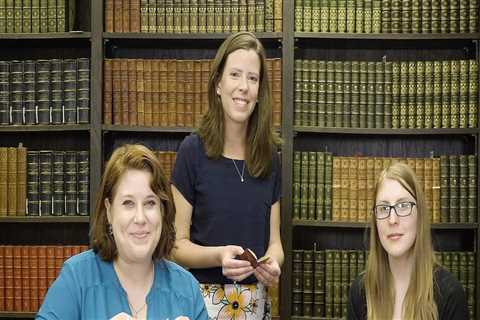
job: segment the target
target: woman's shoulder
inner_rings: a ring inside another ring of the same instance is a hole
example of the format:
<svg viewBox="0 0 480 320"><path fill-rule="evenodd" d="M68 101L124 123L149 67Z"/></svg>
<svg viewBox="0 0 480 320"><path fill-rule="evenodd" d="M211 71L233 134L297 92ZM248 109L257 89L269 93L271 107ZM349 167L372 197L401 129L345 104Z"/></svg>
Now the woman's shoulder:
<svg viewBox="0 0 480 320"><path fill-rule="evenodd" d="M86 266L90 264L95 263L98 257L97 256L92 249L85 251L75 255L69 258L65 261L65 265L69 265L71 267L75 269L78 269Z"/></svg>
<svg viewBox="0 0 480 320"><path fill-rule="evenodd" d="M463 288L458 280L454 276L453 274L443 267L437 266L434 271L434 281L439 291L444 294L449 292L454 294L459 292L459 291L463 292Z"/></svg>
<svg viewBox="0 0 480 320"><path fill-rule="evenodd" d="M198 133L194 132L185 137L180 146L180 148L188 149L191 148L197 148L202 146L203 144L201 139Z"/></svg>

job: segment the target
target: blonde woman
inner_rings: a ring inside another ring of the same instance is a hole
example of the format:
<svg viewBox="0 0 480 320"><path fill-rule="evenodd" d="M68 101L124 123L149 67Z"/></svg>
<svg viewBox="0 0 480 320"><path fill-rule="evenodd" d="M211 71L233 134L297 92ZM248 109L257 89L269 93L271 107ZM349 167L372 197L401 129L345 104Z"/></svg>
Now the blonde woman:
<svg viewBox="0 0 480 320"><path fill-rule="evenodd" d="M389 319L420 320L459 320L468 319L468 312L464 290L456 279L446 270L436 264L432 247L429 218L426 211L425 201L422 190L414 173L405 163L393 163L381 173L376 185L375 200L371 222L369 254L365 273L359 276L351 286L348 305L347 319L358 319L381 320Z"/></svg>

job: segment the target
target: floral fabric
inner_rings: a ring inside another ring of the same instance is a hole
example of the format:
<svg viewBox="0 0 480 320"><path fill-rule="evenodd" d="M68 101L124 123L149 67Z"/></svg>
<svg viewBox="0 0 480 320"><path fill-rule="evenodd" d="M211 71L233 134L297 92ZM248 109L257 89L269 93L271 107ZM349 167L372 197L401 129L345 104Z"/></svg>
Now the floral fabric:
<svg viewBox="0 0 480 320"><path fill-rule="evenodd" d="M264 286L261 283L249 285L233 284L200 284L200 289L203 296L209 317L209 320L270 320L270 304L268 300L268 296Z"/></svg>

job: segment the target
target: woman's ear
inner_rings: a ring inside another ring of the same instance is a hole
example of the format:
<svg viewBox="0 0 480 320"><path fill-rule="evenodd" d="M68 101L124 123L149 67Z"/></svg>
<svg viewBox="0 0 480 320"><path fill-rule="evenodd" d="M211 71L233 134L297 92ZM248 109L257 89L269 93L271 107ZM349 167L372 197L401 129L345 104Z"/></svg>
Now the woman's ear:
<svg viewBox="0 0 480 320"><path fill-rule="evenodd" d="M112 219L111 214L111 205L108 198L105 198L104 201L104 203L106 210L107 217L108 223L111 223Z"/></svg>

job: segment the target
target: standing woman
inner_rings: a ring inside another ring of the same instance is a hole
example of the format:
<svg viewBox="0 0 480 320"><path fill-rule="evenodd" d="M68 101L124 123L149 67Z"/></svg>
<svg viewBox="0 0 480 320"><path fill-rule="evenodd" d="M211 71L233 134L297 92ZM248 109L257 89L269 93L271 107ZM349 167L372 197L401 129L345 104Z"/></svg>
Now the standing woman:
<svg viewBox="0 0 480 320"><path fill-rule="evenodd" d="M429 219L422 190L414 173L408 165L401 163L393 163L382 172L376 184L375 201L370 231L370 245L366 271L355 280L350 289L347 313L347 319L351 320L355 319L382 320L390 319L443 320L468 320L468 312L465 294L459 282L447 271L436 263L432 247L430 225Z"/></svg>
<svg viewBox="0 0 480 320"><path fill-rule="evenodd" d="M265 287L277 282L280 275L280 267L284 259L280 235L280 193L281 189L279 157L276 150L280 140L273 131L271 116L271 101L263 46L251 32L240 32L229 36L220 47L213 62L208 85L209 108L202 121L198 131L185 138L179 149L172 179L172 189L176 210L175 222L177 234L173 255L176 261L190 270L200 283L209 315L212 319L263 319L265 314L266 292ZM236 259L247 248L251 249L257 257L270 256L270 260L254 269L248 261Z"/></svg>

